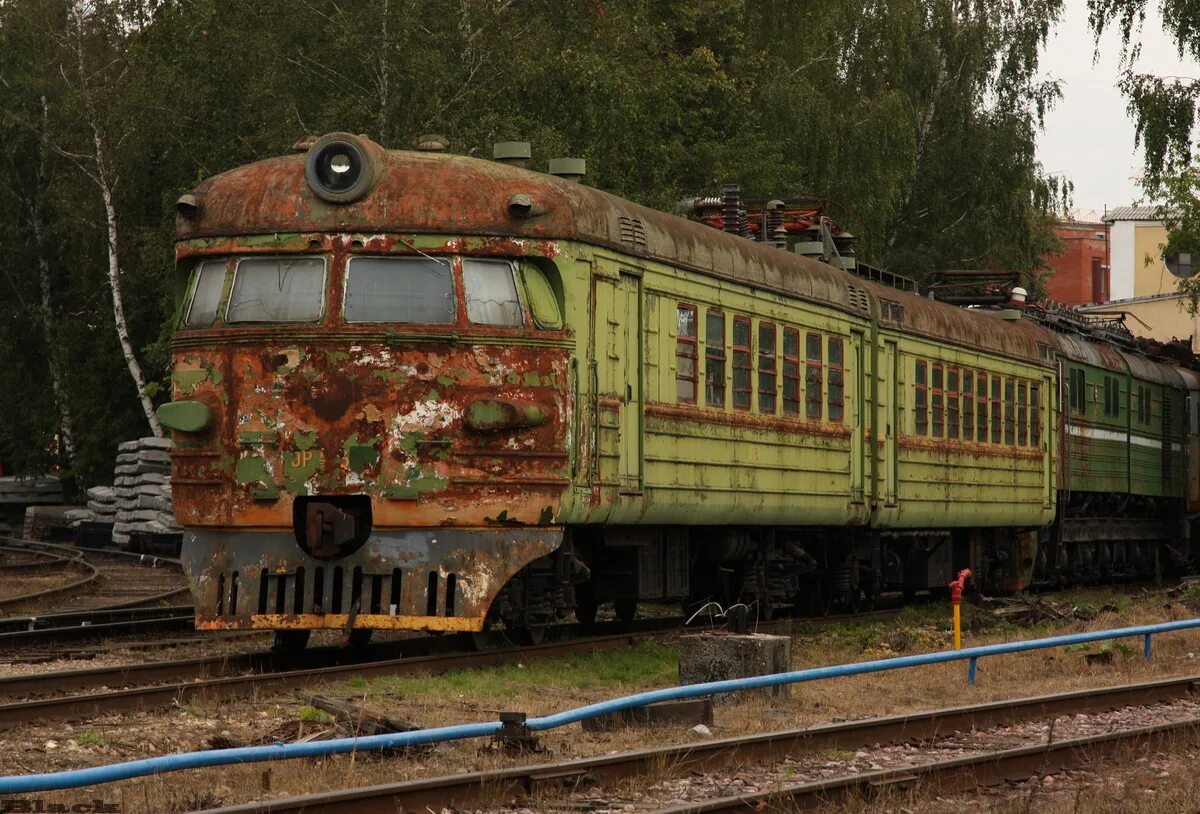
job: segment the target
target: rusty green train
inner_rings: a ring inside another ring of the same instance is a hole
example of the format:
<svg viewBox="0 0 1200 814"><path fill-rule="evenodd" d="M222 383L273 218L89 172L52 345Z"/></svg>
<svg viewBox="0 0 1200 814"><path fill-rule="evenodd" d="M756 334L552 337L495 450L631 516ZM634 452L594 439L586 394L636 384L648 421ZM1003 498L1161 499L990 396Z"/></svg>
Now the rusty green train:
<svg viewBox="0 0 1200 814"><path fill-rule="evenodd" d="M159 414L174 433L174 495L200 628L481 630L497 625L536 637L547 624L571 614L586 621L607 601L624 618L642 601L747 601L763 614L869 605L882 591L942 588L956 569L970 566L987 589L1019 590L1037 580L1085 580L1158 572L1185 562L1195 495L1196 374L1123 348L1050 329L1014 312L965 310L895 290L763 242L633 204L567 178L441 151L390 151L360 136L336 133L303 144L297 153L242 166L206 180L179 201L177 255L181 309L173 350L173 400Z"/></svg>

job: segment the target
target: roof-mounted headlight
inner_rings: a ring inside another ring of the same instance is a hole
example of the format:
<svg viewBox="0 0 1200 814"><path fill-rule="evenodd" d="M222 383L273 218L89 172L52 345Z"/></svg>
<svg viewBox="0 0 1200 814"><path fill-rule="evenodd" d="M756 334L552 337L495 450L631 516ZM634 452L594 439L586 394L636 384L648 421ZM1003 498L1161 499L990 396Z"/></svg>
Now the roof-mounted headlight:
<svg viewBox="0 0 1200 814"><path fill-rule="evenodd" d="M357 200L367 193L375 183L383 163L382 150L367 139L347 133L334 132L318 138L308 152L305 173L308 184L319 198L330 203L347 203Z"/></svg>

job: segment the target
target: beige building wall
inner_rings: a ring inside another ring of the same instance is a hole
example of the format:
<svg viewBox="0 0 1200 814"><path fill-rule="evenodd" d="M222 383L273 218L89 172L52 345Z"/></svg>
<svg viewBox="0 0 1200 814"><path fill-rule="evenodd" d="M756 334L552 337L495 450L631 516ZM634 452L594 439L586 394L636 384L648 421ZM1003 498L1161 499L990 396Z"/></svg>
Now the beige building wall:
<svg viewBox="0 0 1200 814"><path fill-rule="evenodd" d="M1144 297L1175 293L1177 279L1168 270L1162 258L1163 250L1167 241L1167 232L1164 225L1156 223L1139 223L1133 228L1134 248L1133 255L1134 297Z"/></svg>

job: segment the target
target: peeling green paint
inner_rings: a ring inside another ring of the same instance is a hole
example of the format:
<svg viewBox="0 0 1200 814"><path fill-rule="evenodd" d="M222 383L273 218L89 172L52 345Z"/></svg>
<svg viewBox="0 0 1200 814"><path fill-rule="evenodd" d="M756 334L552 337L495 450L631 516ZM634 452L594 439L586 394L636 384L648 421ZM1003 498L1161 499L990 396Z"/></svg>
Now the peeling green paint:
<svg viewBox="0 0 1200 814"><path fill-rule="evenodd" d="M310 432L296 432L293 436L293 441L298 449L304 451L310 450L316 445L317 439L317 432L314 431Z"/></svg>
<svg viewBox="0 0 1200 814"><path fill-rule="evenodd" d="M454 376L444 375L439 375L437 378L437 382L443 386L447 386L452 385L456 383L456 379Z"/></svg>
<svg viewBox="0 0 1200 814"><path fill-rule="evenodd" d="M239 444L244 445L270 445L275 446L278 442L278 433L274 431L256 431L244 430L238 432L237 439Z"/></svg>
<svg viewBox="0 0 1200 814"><path fill-rule="evenodd" d="M330 364L337 365L350 359L350 354L345 351L327 351L327 358Z"/></svg>
<svg viewBox="0 0 1200 814"><path fill-rule="evenodd" d="M516 373L511 373L507 375L506 380L509 384L518 384L520 381L520 376Z"/></svg>
<svg viewBox="0 0 1200 814"><path fill-rule="evenodd" d="M524 374L524 382L526 386L535 387L542 385L541 376L536 372L529 371Z"/></svg>
<svg viewBox="0 0 1200 814"><path fill-rule="evenodd" d="M409 467L405 483L388 485L386 493L389 498L396 499L417 499L422 493L443 489L449 481L435 473L424 473L417 467Z"/></svg>
<svg viewBox="0 0 1200 814"><path fill-rule="evenodd" d="M199 384L210 376L207 370L202 369L200 370L176 370L171 375L172 381L182 395L191 395Z"/></svg>
<svg viewBox="0 0 1200 814"><path fill-rule="evenodd" d="M278 496L278 489L272 479L264 458L257 455L249 455L238 460L234 477L236 482L242 485L262 484L262 487L252 490L252 496L257 499L274 498Z"/></svg>
<svg viewBox="0 0 1200 814"><path fill-rule="evenodd" d="M424 438L424 434L419 432L410 432L402 435L396 447L408 453L415 453L416 451L418 442Z"/></svg>
<svg viewBox="0 0 1200 814"><path fill-rule="evenodd" d="M364 441L360 441L356 432L350 436L343 445L343 449L349 470L361 475L366 469L378 465L380 457L378 445L381 440L381 436L374 436Z"/></svg>
<svg viewBox="0 0 1200 814"><path fill-rule="evenodd" d="M302 447L297 451L283 456L284 487L294 494L306 494L308 490L305 483L323 468L324 458L323 453L319 450L314 450L309 447ZM314 443L316 434L312 432Z"/></svg>
<svg viewBox="0 0 1200 814"><path fill-rule="evenodd" d="M258 247L280 245L284 245L297 242L303 242L303 236L299 233L274 233L270 234L250 235L239 237L238 244L247 247Z"/></svg>
<svg viewBox="0 0 1200 814"><path fill-rule="evenodd" d="M440 401L440 395L438 390L434 389L427 392L423 398L423 401L430 402Z"/></svg>

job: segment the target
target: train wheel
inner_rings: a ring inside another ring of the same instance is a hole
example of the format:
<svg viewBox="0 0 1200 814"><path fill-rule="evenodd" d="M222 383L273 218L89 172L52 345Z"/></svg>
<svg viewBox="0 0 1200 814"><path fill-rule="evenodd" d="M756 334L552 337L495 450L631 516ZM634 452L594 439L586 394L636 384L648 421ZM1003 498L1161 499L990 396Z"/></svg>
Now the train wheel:
<svg viewBox="0 0 1200 814"><path fill-rule="evenodd" d="M582 624L591 625L595 623L597 617L598 605L595 601L577 601L574 613L576 620Z"/></svg>
<svg viewBox="0 0 1200 814"><path fill-rule="evenodd" d="M471 638L473 649L481 652L494 648L494 641L491 629L492 627L490 619L485 619L482 631L471 633Z"/></svg>
<svg viewBox="0 0 1200 814"><path fill-rule="evenodd" d="M594 591L588 582L575 588L575 598L576 602L574 610L575 617L578 622L587 625L594 624L598 610L598 603L595 598Z"/></svg>
<svg viewBox="0 0 1200 814"><path fill-rule="evenodd" d="M312 631L304 628L303 630L276 630L272 651L281 654L292 654L302 652L307 645Z"/></svg>
<svg viewBox="0 0 1200 814"><path fill-rule="evenodd" d="M824 617L829 615L832 609L832 597L829 584L823 577L819 577L811 583L808 606L809 613L814 616Z"/></svg>
<svg viewBox="0 0 1200 814"><path fill-rule="evenodd" d="M617 620L624 622L632 621L636 617L637 601L634 596L614 599L614 610Z"/></svg>
<svg viewBox="0 0 1200 814"><path fill-rule="evenodd" d="M861 586L852 587L849 595L846 601L846 608L849 613L854 614L860 613L863 608L863 591Z"/></svg>
<svg viewBox="0 0 1200 814"><path fill-rule="evenodd" d="M526 625L519 629L518 633L523 644L530 645L538 645L542 643L544 639L547 627L545 624Z"/></svg>
<svg viewBox="0 0 1200 814"><path fill-rule="evenodd" d="M368 646L374 629L355 628L350 630L346 638L346 647L355 650L363 650Z"/></svg>

